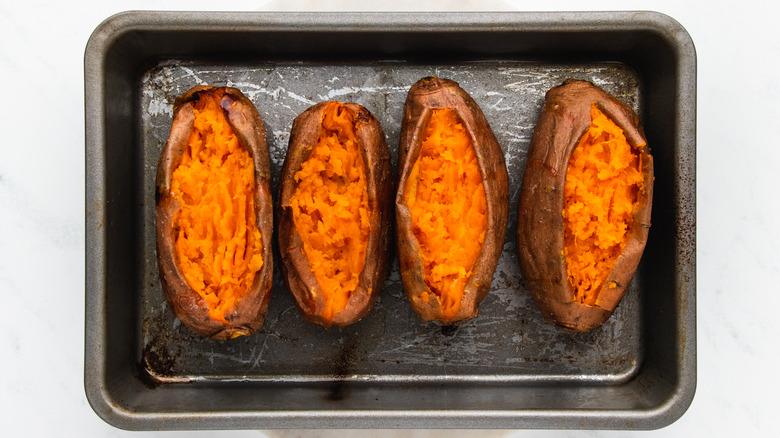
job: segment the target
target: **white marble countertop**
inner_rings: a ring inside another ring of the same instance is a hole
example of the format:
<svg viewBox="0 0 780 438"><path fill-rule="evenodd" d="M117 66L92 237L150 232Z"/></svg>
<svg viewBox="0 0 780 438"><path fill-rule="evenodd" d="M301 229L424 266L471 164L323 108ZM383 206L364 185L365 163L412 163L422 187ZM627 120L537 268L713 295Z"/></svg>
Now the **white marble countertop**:
<svg viewBox="0 0 780 438"><path fill-rule="evenodd" d="M779 8L770 1L706 2L610 0L590 3L568 0L533 2L492 0L367 2L354 0L334 1L239 1L216 4L212 1L88 1L68 2L1 2L0 7L0 67L5 105L1 106L4 134L0 149L0 292L5 311L0 321L0 413L3 436L131 436L104 423L90 408L83 390L85 259L85 184L83 55L88 36L101 21L118 11L136 9L189 10L304 10L369 10L656 10L676 18L692 35L698 54L697 251L698 383L696 396L688 412L673 425L651 434L660 436L741 435L770 435L778 409L778 341L772 331L775 305L780 306L780 234L777 225L780 150L775 143L780 136L780 27L776 26ZM575 431L449 431L331 431L314 433L305 431L145 432L142 436L340 436L464 437L469 436L623 436L623 432Z"/></svg>

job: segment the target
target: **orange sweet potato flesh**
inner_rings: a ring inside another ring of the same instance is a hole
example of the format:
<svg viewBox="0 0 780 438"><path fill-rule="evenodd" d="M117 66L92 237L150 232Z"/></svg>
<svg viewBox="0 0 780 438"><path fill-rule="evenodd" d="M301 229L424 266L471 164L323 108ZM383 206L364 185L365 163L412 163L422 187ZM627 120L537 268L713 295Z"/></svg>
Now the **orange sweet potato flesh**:
<svg viewBox="0 0 780 438"><path fill-rule="evenodd" d="M173 173L171 185L172 194L182 205L175 215L172 226L176 233L176 248L179 265L188 283L207 303L210 318L227 324L225 313L248 292L256 273L263 265L261 234L256 225L253 194L254 190L254 166L250 155L240 144L221 109L220 100L225 93L221 90L202 93L194 106L194 126L179 165Z"/></svg>
<svg viewBox="0 0 780 438"><path fill-rule="evenodd" d="M627 244L629 228L632 224L634 211L639 207L638 193L642 188L641 156L628 143L621 129L598 109L595 104L591 106L591 125L581 138L569 160L564 188L564 249L568 280L574 291L575 301L592 306L597 305L599 293L616 261Z"/></svg>
<svg viewBox="0 0 780 438"><path fill-rule="evenodd" d="M158 163L156 212L157 216L157 247L161 281L168 301L178 318L188 327L202 336L223 340L253 333L261 326L270 295L273 262L270 249L270 238L273 231L270 191L270 163L262 120L251 102L237 90L230 88L196 87L178 98L175 103L171 133Z"/></svg>
<svg viewBox="0 0 780 438"><path fill-rule="evenodd" d="M389 153L380 124L368 110L356 104L330 101L314 105L295 119L283 170L280 196L279 239L284 278L304 319L327 328L333 325L344 326L357 322L369 313L377 297L390 266L392 252L390 247L392 183Z"/></svg>
<svg viewBox="0 0 780 438"><path fill-rule="evenodd" d="M368 220L369 212L365 167L356 137L354 113L335 103L325 107L320 136L312 152L293 177L297 185L290 200L295 226L302 239L304 250L327 304L320 315L327 321L332 322L335 313L344 309L351 294L355 289L364 266L370 226Z"/></svg>
<svg viewBox="0 0 780 438"><path fill-rule="evenodd" d="M583 332L597 328L607 320L621 300L640 261L648 236L652 203L653 161L637 116L629 107L589 82L570 80L549 91L529 148L519 204L517 240L520 268L536 303L548 321L567 331Z"/></svg>
<svg viewBox="0 0 780 438"><path fill-rule="evenodd" d="M503 248L508 210L508 179L503 154L488 123L476 102L453 81L432 77L420 79L409 91L405 107L399 154L400 175L396 203L397 240L402 278L409 303L421 320L445 324L461 324L478 315L478 305L489 291L494 271Z"/></svg>
<svg viewBox="0 0 780 438"><path fill-rule="evenodd" d="M451 320L459 311L466 283L484 242L487 225L487 208L484 188L474 150L467 132L452 109L433 110L425 131L419 156L413 167L406 185L404 197L410 213L413 226L413 233L419 244L425 283L440 301L444 320ZM423 302L434 298L422 291L421 296Z"/></svg>

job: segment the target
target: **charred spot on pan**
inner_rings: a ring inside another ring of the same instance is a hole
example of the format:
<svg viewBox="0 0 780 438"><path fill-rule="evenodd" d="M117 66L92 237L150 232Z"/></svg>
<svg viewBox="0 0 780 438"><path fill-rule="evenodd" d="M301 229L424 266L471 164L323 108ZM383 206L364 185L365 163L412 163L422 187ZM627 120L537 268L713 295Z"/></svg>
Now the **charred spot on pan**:
<svg viewBox="0 0 780 438"><path fill-rule="evenodd" d="M157 342L153 342L146 346L143 351L141 361L135 364L134 371L134 375L146 386L151 389L157 388L160 384L159 376L174 375L175 358L170 355L165 347L153 348L151 344L157 344Z"/></svg>
<svg viewBox="0 0 780 438"><path fill-rule="evenodd" d="M145 386L149 389L155 389L160 386L160 382L155 379L149 372L146 366L143 362L137 362L133 368L133 375Z"/></svg>
<svg viewBox="0 0 780 438"><path fill-rule="evenodd" d="M326 399L330 401L339 401L345 399L348 394L348 389L346 380L346 376L350 373L355 361L356 349L354 342L348 340L345 344L339 351L334 362L335 365L333 375L335 379L330 386Z"/></svg>
<svg viewBox="0 0 780 438"><path fill-rule="evenodd" d="M175 366L175 358L169 354L167 350L163 345L156 349L149 345L147 345L144 350L142 358L148 369L156 375L171 375Z"/></svg>
<svg viewBox="0 0 780 438"><path fill-rule="evenodd" d="M332 383L329 389L329 393L326 397L327 400L332 401L339 401L344 399L346 390L345 386L345 382L342 378L342 380L338 380Z"/></svg>
<svg viewBox="0 0 780 438"><path fill-rule="evenodd" d="M443 325L445 326L441 326L441 332L443 336L450 337L454 336L457 332L458 330L458 326L456 325Z"/></svg>
<svg viewBox="0 0 780 438"><path fill-rule="evenodd" d="M334 376L342 378L346 376L350 371L355 360L356 347L353 342L348 342L345 346L340 349L335 361Z"/></svg>

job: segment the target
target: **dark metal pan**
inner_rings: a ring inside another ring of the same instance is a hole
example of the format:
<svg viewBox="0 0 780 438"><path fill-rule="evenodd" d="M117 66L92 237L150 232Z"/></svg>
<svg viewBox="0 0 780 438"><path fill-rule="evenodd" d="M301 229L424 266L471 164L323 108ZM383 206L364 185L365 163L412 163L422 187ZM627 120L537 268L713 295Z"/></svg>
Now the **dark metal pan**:
<svg viewBox="0 0 780 438"><path fill-rule="evenodd" d="M85 388L95 412L112 425L129 429L330 428L566 428L653 429L670 424L683 414L693 398L696 383L695 264L695 211L696 59L693 43L682 26L666 15L650 12L589 13L343 14L128 12L109 18L94 31L85 53L87 246ZM366 106L381 122L396 160L403 103L408 89L419 78L431 75L454 79L480 104L504 151L509 173L510 217L506 243L490 292L475 319L457 328L420 323L406 302L396 264L372 313L357 325L327 330L303 322L277 272L270 309L263 327L255 335L224 342L200 338L178 322L166 304L157 275L154 234L154 179L156 162L170 129L173 98L197 84L239 87L254 103L265 120L272 160L273 184L277 184L293 118L311 104L325 100L354 101ZM652 226L646 252L627 294L610 320L599 329L583 334L568 334L544 322L519 273L514 240L518 197L528 144L547 90L571 77L593 81L638 111L655 159L656 173Z"/></svg>

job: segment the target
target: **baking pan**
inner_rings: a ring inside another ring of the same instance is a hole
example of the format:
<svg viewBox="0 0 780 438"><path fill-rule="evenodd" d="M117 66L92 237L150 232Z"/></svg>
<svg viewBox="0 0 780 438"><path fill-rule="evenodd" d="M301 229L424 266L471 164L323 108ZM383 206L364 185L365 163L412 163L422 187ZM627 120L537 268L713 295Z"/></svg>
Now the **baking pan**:
<svg viewBox="0 0 780 438"><path fill-rule="evenodd" d="M682 26L667 16L651 12L570 13L343 13L333 14L130 12L109 18L94 31L85 52L87 237L85 389L94 411L109 424L128 429L341 428L563 428L653 429L668 425L684 414L694 395L696 378L695 271L695 145L696 63L693 43ZM358 102L372 111L381 122L396 162L402 108L408 88L419 78L432 75L454 79L480 103L504 151L510 178L510 225L499 265L478 317L459 327L420 323L405 300L396 263L371 314L355 326L326 330L303 322L277 272L270 307L264 326L255 335L222 342L200 338L181 325L166 305L158 277L154 244L154 182L156 161L169 132L174 98L196 84L225 85L240 88L262 113L268 133L274 187L278 181L293 118L311 104L330 99ZM567 334L546 323L534 305L518 269L515 244L516 210L528 144L547 89L571 77L590 80L632 106L642 119L656 164L654 209L649 241L642 261L627 294L611 319L599 329L583 334Z"/></svg>

